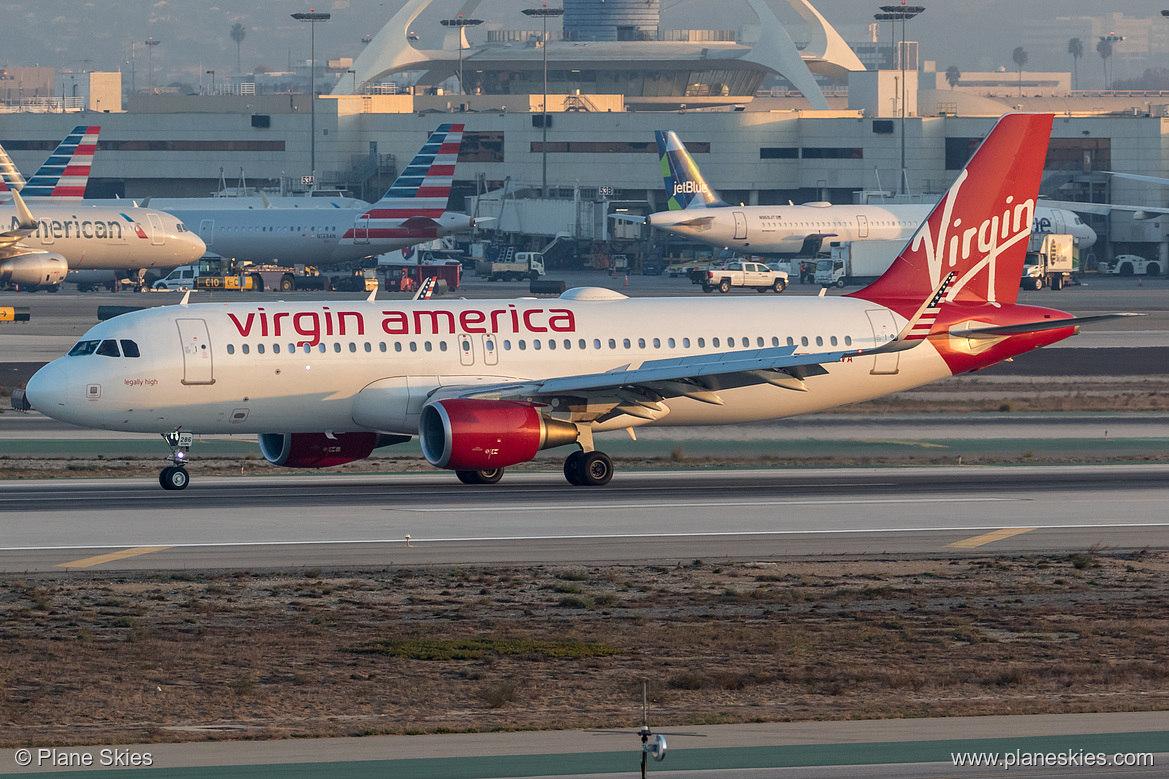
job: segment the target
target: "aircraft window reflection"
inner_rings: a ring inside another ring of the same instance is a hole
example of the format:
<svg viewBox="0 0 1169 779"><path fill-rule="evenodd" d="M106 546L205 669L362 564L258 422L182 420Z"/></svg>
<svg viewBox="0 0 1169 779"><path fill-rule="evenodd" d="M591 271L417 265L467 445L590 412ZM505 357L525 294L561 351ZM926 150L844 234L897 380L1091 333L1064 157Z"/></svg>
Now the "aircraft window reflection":
<svg viewBox="0 0 1169 779"><path fill-rule="evenodd" d="M350 342L349 345L349 351L354 354L357 350L356 345L354 342Z"/></svg>
<svg viewBox="0 0 1169 779"><path fill-rule="evenodd" d="M369 342L365 342L364 347L365 352L369 353L372 352L372 346Z"/></svg>
<svg viewBox="0 0 1169 779"><path fill-rule="evenodd" d="M646 345L646 342L644 338L639 338L638 341L638 347L642 349L644 349Z"/></svg>
<svg viewBox="0 0 1169 779"><path fill-rule="evenodd" d="M503 343L503 346L504 350L509 351L511 350L511 344L510 340L505 339Z"/></svg>
<svg viewBox="0 0 1169 779"><path fill-rule="evenodd" d="M687 337L682 339L682 342L683 348L689 348L690 346L690 339Z"/></svg>
<svg viewBox="0 0 1169 779"><path fill-rule="evenodd" d="M138 345L132 340L123 339L120 342L122 349L123 357L136 358L140 357L140 353Z"/></svg>
<svg viewBox="0 0 1169 779"><path fill-rule="evenodd" d="M551 351L556 349L556 343L554 339L549 339L548 343L548 347Z"/></svg>
<svg viewBox="0 0 1169 779"><path fill-rule="evenodd" d="M401 342L395 342L394 346L395 352L401 352L402 350L402 346Z"/></svg>
<svg viewBox="0 0 1169 779"><path fill-rule="evenodd" d="M765 343L764 338L762 337L758 337L757 340L757 346L760 347L764 347Z"/></svg>
<svg viewBox="0 0 1169 779"><path fill-rule="evenodd" d="M417 350L417 346L416 342L410 342L409 347L411 352L416 352Z"/></svg>
<svg viewBox="0 0 1169 779"><path fill-rule="evenodd" d="M273 353L278 355L281 351L280 346L279 344L274 344L273 347Z"/></svg>
<svg viewBox="0 0 1169 779"><path fill-rule="evenodd" d="M265 347L263 343L257 345L257 351L260 355L265 353Z"/></svg>
<svg viewBox="0 0 1169 779"><path fill-rule="evenodd" d="M824 342L822 336L816 336L816 345L819 346L823 346Z"/></svg>
<svg viewBox="0 0 1169 779"><path fill-rule="evenodd" d="M625 349L630 349L631 347L631 343L630 339L626 338L624 339L623 340L623 345Z"/></svg>
<svg viewBox="0 0 1169 779"><path fill-rule="evenodd" d="M668 342L668 347L672 349L676 347L675 339L671 337L671 338L668 339L667 344Z"/></svg>
<svg viewBox="0 0 1169 779"><path fill-rule="evenodd" d="M833 346L837 346L838 344L838 340L836 336L831 336L830 340L830 344Z"/></svg>
<svg viewBox="0 0 1169 779"><path fill-rule="evenodd" d="M444 340L439 342L439 347L440 351L447 351L447 344Z"/></svg>
<svg viewBox="0 0 1169 779"><path fill-rule="evenodd" d="M526 341L522 339L518 341L518 346L520 350L526 350Z"/></svg>
<svg viewBox="0 0 1169 779"><path fill-rule="evenodd" d="M249 354L250 350L250 348L248 344L244 344L241 346L241 350L244 355ZM125 343L124 341L123 344Z"/></svg>
<svg viewBox="0 0 1169 779"><path fill-rule="evenodd" d="M594 339L593 342L593 348L598 350L601 349L601 341L598 339Z"/></svg>
<svg viewBox="0 0 1169 779"><path fill-rule="evenodd" d="M795 344L794 339L791 337L787 337L786 341L786 345L789 346L794 346Z"/></svg>
<svg viewBox="0 0 1169 779"><path fill-rule="evenodd" d="M432 351L432 344L430 341L426 341L425 343L424 341L424 347L425 351L429 352Z"/></svg>
<svg viewBox="0 0 1169 779"><path fill-rule="evenodd" d="M231 355L235 353L235 348L233 344L228 344L226 347L227 354Z"/></svg>
<svg viewBox="0 0 1169 779"><path fill-rule="evenodd" d="M385 342L380 342L379 347L379 351L383 353L387 352L387 346Z"/></svg>
<svg viewBox="0 0 1169 779"><path fill-rule="evenodd" d="M698 338L697 340L697 344L699 348L705 348L705 342L704 338Z"/></svg>
<svg viewBox="0 0 1169 779"><path fill-rule="evenodd" d="M115 340L105 340L100 343L95 353L100 356L117 357L121 355Z"/></svg>
<svg viewBox="0 0 1169 779"><path fill-rule="evenodd" d="M80 341L69 351L68 356L83 356L93 354L101 342L98 340Z"/></svg>
<svg viewBox="0 0 1169 779"><path fill-rule="evenodd" d="M660 348L661 346L661 342L659 338L654 338L653 340L653 344L654 348Z"/></svg>
<svg viewBox="0 0 1169 779"><path fill-rule="evenodd" d="M851 336L845 336L844 341L845 345L851 345L852 341Z"/></svg>
<svg viewBox="0 0 1169 779"><path fill-rule="evenodd" d="M533 344L533 348L537 350L541 349L541 341L538 339L534 339Z"/></svg>
<svg viewBox="0 0 1169 779"><path fill-rule="evenodd" d="M801 342L802 346L806 346L805 347L809 345L809 341L807 337L805 336L801 338Z"/></svg>
<svg viewBox="0 0 1169 779"><path fill-rule="evenodd" d="M715 348L720 348L720 339L716 337L712 339L712 346Z"/></svg>
<svg viewBox="0 0 1169 779"><path fill-rule="evenodd" d="M609 348L612 349L616 349L616 343L615 339L609 339Z"/></svg>

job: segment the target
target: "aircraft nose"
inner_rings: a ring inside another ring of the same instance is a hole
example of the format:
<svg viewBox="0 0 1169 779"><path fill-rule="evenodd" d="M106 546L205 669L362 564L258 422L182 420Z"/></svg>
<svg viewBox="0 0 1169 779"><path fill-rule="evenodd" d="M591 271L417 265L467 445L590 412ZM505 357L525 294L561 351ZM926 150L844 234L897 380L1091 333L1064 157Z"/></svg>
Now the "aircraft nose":
<svg viewBox="0 0 1169 779"><path fill-rule="evenodd" d="M29 380L26 387L26 398L34 409L50 417L55 417L66 408L69 388L68 376L64 368L56 363L52 362L38 370Z"/></svg>
<svg viewBox="0 0 1169 779"><path fill-rule="evenodd" d="M197 259L206 254L207 248L205 242L197 235L192 232L188 232L185 234L191 249L191 253L192 259Z"/></svg>

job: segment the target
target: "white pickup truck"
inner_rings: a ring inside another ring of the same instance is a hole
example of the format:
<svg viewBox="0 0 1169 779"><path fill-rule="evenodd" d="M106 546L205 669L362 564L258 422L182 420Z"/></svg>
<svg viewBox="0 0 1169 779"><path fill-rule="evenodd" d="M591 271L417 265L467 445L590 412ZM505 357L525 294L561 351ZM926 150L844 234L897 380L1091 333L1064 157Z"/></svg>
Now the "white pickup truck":
<svg viewBox="0 0 1169 779"><path fill-rule="evenodd" d="M710 293L716 288L722 293L728 293L732 287L743 287L754 288L761 293L771 290L781 294L786 288L788 281L788 273L774 270L761 263L735 260L729 262L722 268L706 270L706 277L701 283L704 292Z"/></svg>

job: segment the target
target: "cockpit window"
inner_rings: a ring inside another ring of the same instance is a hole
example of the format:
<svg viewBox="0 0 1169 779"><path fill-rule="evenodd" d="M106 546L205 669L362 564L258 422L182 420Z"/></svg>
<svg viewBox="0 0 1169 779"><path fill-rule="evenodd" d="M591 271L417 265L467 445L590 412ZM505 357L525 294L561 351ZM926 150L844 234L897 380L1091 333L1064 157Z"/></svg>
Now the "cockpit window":
<svg viewBox="0 0 1169 779"><path fill-rule="evenodd" d="M100 356L119 357L120 353L116 340L104 340L99 345L95 353Z"/></svg>
<svg viewBox="0 0 1169 779"><path fill-rule="evenodd" d="M138 345L134 341L124 339L120 341L123 356L129 358L136 358L140 357L140 351Z"/></svg>
<svg viewBox="0 0 1169 779"><path fill-rule="evenodd" d="M90 340L88 341L79 341L70 351L67 356L83 356L93 354L96 350L101 342L97 340Z"/></svg>

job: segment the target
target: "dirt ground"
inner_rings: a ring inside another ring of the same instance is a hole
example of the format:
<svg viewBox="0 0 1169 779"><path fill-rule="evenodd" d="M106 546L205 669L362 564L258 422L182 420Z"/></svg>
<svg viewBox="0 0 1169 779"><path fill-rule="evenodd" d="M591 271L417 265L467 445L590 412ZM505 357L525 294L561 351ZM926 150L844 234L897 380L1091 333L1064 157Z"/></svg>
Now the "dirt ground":
<svg viewBox="0 0 1169 779"><path fill-rule="evenodd" d="M6 576L0 586L0 746L471 731L638 725L642 680L649 679L651 721L660 725L792 720L1169 709L1169 554L1096 550L1087 554L734 563L715 559L668 566L429 568Z"/></svg>

